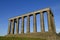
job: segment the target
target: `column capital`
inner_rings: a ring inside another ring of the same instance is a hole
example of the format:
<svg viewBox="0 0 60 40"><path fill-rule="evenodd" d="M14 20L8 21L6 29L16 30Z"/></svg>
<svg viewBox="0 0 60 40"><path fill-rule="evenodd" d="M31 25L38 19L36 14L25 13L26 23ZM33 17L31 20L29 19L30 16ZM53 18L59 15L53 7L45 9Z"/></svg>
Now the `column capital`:
<svg viewBox="0 0 60 40"><path fill-rule="evenodd" d="M40 11L40 13L44 13L44 11Z"/></svg>
<svg viewBox="0 0 60 40"><path fill-rule="evenodd" d="M34 13L33 16L36 16L36 13Z"/></svg>

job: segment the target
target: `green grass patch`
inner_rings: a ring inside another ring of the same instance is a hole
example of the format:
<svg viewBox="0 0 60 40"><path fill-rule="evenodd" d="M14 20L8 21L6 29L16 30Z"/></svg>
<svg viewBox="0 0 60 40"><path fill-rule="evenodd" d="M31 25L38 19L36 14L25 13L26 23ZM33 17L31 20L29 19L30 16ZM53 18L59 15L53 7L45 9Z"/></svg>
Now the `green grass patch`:
<svg viewBox="0 0 60 40"><path fill-rule="evenodd" d="M44 40L46 39L34 38L29 38L25 37L27 38L21 37L0 37L0 40Z"/></svg>

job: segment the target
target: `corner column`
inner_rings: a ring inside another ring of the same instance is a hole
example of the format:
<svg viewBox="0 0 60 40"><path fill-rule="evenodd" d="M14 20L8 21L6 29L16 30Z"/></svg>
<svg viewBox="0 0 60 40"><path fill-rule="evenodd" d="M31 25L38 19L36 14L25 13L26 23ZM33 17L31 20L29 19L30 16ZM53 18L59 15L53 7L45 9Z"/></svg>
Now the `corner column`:
<svg viewBox="0 0 60 40"><path fill-rule="evenodd" d="M28 14L27 19L27 33L30 33L30 16Z"/></svg>
<svg viewBox="0 0 60 40"><path fill-rule="evenodd" d="M52 32L52 26L51 21L52 23L51 19L51 15L50 10L47 11L48 23L48 28L49 32Z"/></svg>
<svg viewBox="0 0 60 40"><path fill-rule="evenodd" d="M38 32L37 31L36 19L36 14L34 12L33 17L33 22L34 20L33 24L34 28L34 33Z"/></svg>
<svg viewBox="0 0 60 40"><path fill-rule="evenodd" d="M44 16L43 12L40 12L40 18L41 28L41 32L45 32L44 21Z"/></svg>
<svg viewBox="0 0 60 40"><path fill-rule="evenodd" d="M8 26L8 34L12 33L11 32L11 21L9 19Z"/></svg>
<svg viewBox="0 0 60 40"><path fill-rule="evenodd" d="M21 32L23 35L24 31L24 17L22 17L22 25Z"/></svg>
<svg viewBox="0 0 60 40"><path fill-rule="evenodd" d="M55 26L54 17L55 16L51 15L52 27L54 29L52 29L54 33L56 33Z"/></svg>
<svg viewBox="0 0 60 40"><path fill-rule="evenodd" d="M19 19L17 17L16 22L16 34L19 34Z"/></svg>

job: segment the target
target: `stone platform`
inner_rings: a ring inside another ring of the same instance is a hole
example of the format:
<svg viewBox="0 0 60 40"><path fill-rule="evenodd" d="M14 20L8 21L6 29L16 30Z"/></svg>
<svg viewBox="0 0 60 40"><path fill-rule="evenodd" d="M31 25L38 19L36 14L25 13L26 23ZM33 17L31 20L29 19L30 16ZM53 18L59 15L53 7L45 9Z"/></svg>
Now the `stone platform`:
<svg viewBox="0 0 60 40"><path fill-rule="evenodd" d="M7 35L7 37L25 37L36 38L40 38L50 40L57 40L57 35L54 33L44 32L46 33L36 32L38 33L34 33L22 34L16 34L12 35L14 34Z"/></svg>

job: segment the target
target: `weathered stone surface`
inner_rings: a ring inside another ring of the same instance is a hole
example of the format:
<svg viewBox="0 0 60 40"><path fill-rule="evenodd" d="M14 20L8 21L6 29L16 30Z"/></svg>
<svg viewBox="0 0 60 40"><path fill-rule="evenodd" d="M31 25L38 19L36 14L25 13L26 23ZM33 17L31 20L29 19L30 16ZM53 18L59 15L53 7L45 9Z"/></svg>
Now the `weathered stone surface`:
<svg viewBox="0 0 60 40"><path fill-rule="evenodd" d="M41 32L45 32L44 23L44 16L43 12L40 12L40 18L41 28Z"/></svg>
<svg viewBox="0 0 60 40"><path fill-rule="evenodd" d="M37 28L36 19L36 14L33 14L33 27L34 25L33 30L34 33L37 32Z"/></svg>
<svg viewBox="0 0 60 40"><path fill-rule="evenodd" d="M27 19L27 33L30 33L30 16L28 14Z"/></svg>
<svg viewBox="0 0 60 40"><path fill-rule="evenodd" d="M9 21L8 28L8 34L12 33L11 32L11 21Z"/></svg>
<svg viewBox="0 0 60 40"><path fill-rule="evenodd" d="M17 17L16 22L16 34L19 34L19 19Z"/></svg>
<svg viewBox="0 0 60 40"><path fill-rule="evenodd" d="M14 20L12 20L12 33L10 34L14 34L14 29L15 27Z"/></svg>
<svg viewBox="0 0 60 40"><path fill-rule="evenodd" d="M22 21L21 32L23 35L24 31L24 17L22 17Z"/></svg>
<svg viewBox="0 0 60 40"><path fill-rule="evenodd" d="M6 36L9 37L24 37L35 38L40 38L50 40L57 40L58 39L59 40L59 38L56 34L47 32L43 33L41 32L37 32L35 33L23 34L11 35Z"/></svg>

